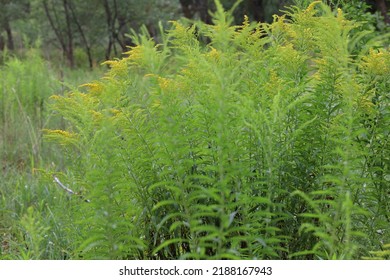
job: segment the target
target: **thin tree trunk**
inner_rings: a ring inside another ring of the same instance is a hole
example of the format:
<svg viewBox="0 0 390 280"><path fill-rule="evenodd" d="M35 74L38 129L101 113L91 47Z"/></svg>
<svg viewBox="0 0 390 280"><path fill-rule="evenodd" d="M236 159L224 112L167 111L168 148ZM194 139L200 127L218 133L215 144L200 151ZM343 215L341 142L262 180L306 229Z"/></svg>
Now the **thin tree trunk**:
<svg viewBox="0 0 390 280"><path fill-rule="evenodd" d="M0 34L0 50L4 50L5 46L5 41L4 37Z"/></svg>
<svg viewBox="0 0 390 280"><path fill-rule="evenodd" d="M65 15L67 29L66 33L67 33L68 40L67 45L67 56L69 64L71 68L74 68L74 60L73 41L73 35L71 26L71 22L70 15L68 7L68 0L63 0L63 4Z"/></svg>
<svg viewBox="0 0 390 280"><path fill-rule="evenodd" d="M390 16L388 14L388 10L387 5L385 0L376 0L376 2L378 9L381 13L381 14L384 18L384 20L386 24L390 24Z"/></svg>
<svg viewBox="0 0 390 280"><path fill-rule="evenodd" d="M209 13L209 7L210 9L209 0L180 0L181 7L183 13L186 18L192 19L194 18L196 14L198 14L200 19L204 22L210 24L211 22L211 17Z"/></svg>
<svg viewBox="0 0 390 280"><path fill-rule="evenodd" d="M114 49L114 53L116 54L115 44L114 40L115 36L115 28L116 14L116 10L113 16L113 14L109 4L108 0L104 0L103 3L104 8L106 16L106 20L108 33L109 38L106 50L105 55L106 60L109 60L111 55L112 49ZM114 10L116 9L116 2L113 4L115 5Z"/></svg>
<svg viewBox="0 0 390 280"><path fill-rule="evenodd" d="M261 0L249 0L247 5L248 9L248 13L249 11L253 16L255 21L259 21L263 22L265 21L264 8L263 1Z"/></svg>
<svg viewBox="0 0 390 280"><path fill-rule="evenodd" d="M192 0L180 0L180 2L184 16L185 17L191 19L194 17L194 13L193 6L194 4Z"/></svg>
<svg viewBox="0 0 390 280"><path fill-rule="evenodd" d="M196 0L197 11L199 12L199 16L202 21L208 24L211 24L212 21L209 12L209 1L207 0Z"/></svg>
<svg viewBox="0 0 390 280"><path fill-rule="evenodd" d="M12 31L11 27L8 20L5 23L5 29L7 36L7 48L10 50L14 50L14 43Z"/></svg>
<svg viewBox="0 0 390 280"><path fill-rule="evenodd" d="M63 36L60 30L56 25L52 16L49 10L47 0L46 0L42 2L47 19L48 17L49 23L55 34L60 44L63 54L63 56L67 58L67 46ZM58 23L58 17L55 11L53 11L53 13Z"/></svg>
<svg viewBox="0 0 390 280"><path fill-rule="evenodd" d="M69 8L71 12L73 20L77 27L81 36L85 49L86 53L88 57L89 65L90 69L93 69L93 62L91 50L90 46L84 32L80 23L75 12L74 7L72 4L72 2L69 2Z"/></svg>

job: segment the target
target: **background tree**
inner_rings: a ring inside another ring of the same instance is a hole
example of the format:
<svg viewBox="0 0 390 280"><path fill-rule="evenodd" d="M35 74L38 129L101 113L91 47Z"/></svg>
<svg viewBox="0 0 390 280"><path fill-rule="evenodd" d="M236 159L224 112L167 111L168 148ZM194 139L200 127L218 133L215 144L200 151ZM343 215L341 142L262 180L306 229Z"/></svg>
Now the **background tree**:
<svg viewBox="0 0 390 280"><path fill-rule="evenodd" d="M74 35L74 31L72 27L72 16L69 7L69 0L54 0L48 1L46 0L42 2L44 10L51 27L53 30L57 38L63 53L72 69L74 66L74 49L73 45Z"/></svg>
<svg viewBox="0 0 390 280"><path fill-rule="evenodd" d="M18 1L10 0L0 0L0 50L2 50L6 45L9 50L13 50L15 47L13 32L12 27L12 22L26 17L28 15L30 8L29 1L23 0ZM5 33L5 37L3 36L3 32Z"/></svg>
<svg viewBox="0 0 390 280"><path fill-rule="evenodd" d="M384 20L386 24L390 24L390 19L388 7L390 5L389 1L383 0L375 0L376 4L377 10L379 10L381 14L384 18Z"/></svg>
<svg viewBox="0 0 390 280"><path fill-rule="evenodd" d="M71 67L86 65L90 67L99 62L121 56L133 43L129 35L133 31L137 32L144 25L152 38L159 40L159 21L164 25L169 25L168 21L184 17L211 23L210 12L215 11L214 0L129 0L125 1L115 0L4 0L0 0L0 49L7 47L10 51L16 48L20 50L29 46L41 46L46 58L52 61L63 61L56 56L59 50L67 63ZM364 1L356 0L323 0L329 4L341 6L349 19L364 21L364 28L386 32L386 23L390 24L388 13L390 0L368 0ZM287 6L292 4L304 7L310 4L313 0L242 0L234 11L235 23L240 24L246 14L250 20L265 22L272 22L274 13L283 13ZM229 9L235 4L237 0L223 0L222 3L225 9Z"/></svg>

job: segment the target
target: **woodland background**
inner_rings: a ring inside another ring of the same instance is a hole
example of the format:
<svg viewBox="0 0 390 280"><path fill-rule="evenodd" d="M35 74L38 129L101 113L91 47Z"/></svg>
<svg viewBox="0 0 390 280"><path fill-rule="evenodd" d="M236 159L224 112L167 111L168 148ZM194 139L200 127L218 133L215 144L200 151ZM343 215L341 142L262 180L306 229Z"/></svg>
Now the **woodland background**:
<svg viewBox="0 0 390 280"><path fill-rule="evenodd" d="M159 37L159 22L167 27L168 21L184 17L190 19L197 19L209 24L212 20L209 11L215 9L214 0L125 0L88 0L84 1L72 0L0 0L0 50L4 50L5 46L10 51L21 52L31 47L37 47L42 50L45 59L65 64L71 67L87 66L92 68L103 61L114 57L118 57L134 44L128 34L139 31L143 24L153 38ZM248 16L250 20L265 22L272 22L274 14L281 14L285 7L294 3L294 0L244 0L235 10L234 14L236 23L240 22L244 15ZM367 20L375 28L384 29L383 23L390 24L388 12L390 4L389 0L339 1L326 1L335 6L345 2L348 9L352 10L356 19ZM232 0L223 0L222 2L226 9L230 8L236 2ZM311 1L300 1L309 3Z"/></svg>

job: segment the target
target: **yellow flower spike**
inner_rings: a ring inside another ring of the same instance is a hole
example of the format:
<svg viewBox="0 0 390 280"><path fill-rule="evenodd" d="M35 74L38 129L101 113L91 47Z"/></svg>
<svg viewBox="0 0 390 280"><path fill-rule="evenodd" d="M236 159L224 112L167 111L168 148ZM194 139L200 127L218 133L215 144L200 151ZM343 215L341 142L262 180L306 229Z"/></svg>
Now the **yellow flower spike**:
<svg viewBox="0 0 390 280"><path fill-rule="evenodd" d="M311 3L305 11L305 12L310 14L312 13L314 9L317 4L322 3L322 1L315 1Z"/></svg>
<svg viewBox="0 0 390 280"><path fill-rule="evenodd" d="M88 83L80 85L80 87L87 87L90 92L95 93L99 93L103 91L103 85L101 83L97 82L93 83Z"/></svg>
<svg viewBox="0 0 390 280"><path fill-rule="evenodd" d="M128 58L127 56L126 60L130 60L136 62L139 60L141 60L143 57L143 52L144 54L143 47L139 45L134 47L133 47L128 51L123 54L128 55Z"/></svg>
<svg viewBox="0 0 390 280"><path fill-rule="evenodd" d="M244 15L244 20L242 24L243 27L248 27L250 23L249 22L249 17L246 15Z"/></svg>
<svg viewBox="0 0 390 280"><path fill-rule="evenodd" d="M59 100L63 98L62 96L57 95L53 95L48 98L54 100Z"/></svg>
<svg viewBox="0 0 390 280"><path fill-rule="evenodd" d="M44 137L50 140L58 141L61 145L67 145L71 144L73 145L77 145L78 141L78 136L76 133L72 133L68 131L63 130L59 130L43 129L42 131L45 135Z"/></svg>
<svg viewBox="0 0 390 280"><path fill-rule="evenodd" d="M44 129L43 132L54 135L58 135L68 138L74 138L77 136L75 135L77 134L73 133L63 130L58 130Z"/></svg>
<svg viewBox="0 0 390 280"><path fill-rule="evenodd" d="M102 113L98 112L94 110L90 110L88 111L92 114L93 120L98 122L99 121L103 118L103 117Z"/></svg>
<svg viewBox="0 0 390 280"><path fill-rule="evenodd" d="M213 59L218 60L220 57L220 52L216 49L212 47L211 46L211 51L207 54L208 56L209 57Z"/></svg>
<svg viewBox="0 0 390 280"><path fill-rule="evenodd" d="M340 7L339 9L338 7L337 12L337 18L342 20L344 18L343 13Z"/></svg>
<svg viewBox="0 0 390 280"><path fill-rule="evenodd" d="M377 51L371 49L366 57L363 58L364 64L363 62L363 66L366 70L368 72L374 75L385 75L390 73L390 54L382 51L381 50Z"/></svg>
<svg viewBox="0 0 390 280"><path fill-rule="evenodd" d="M158 77L158 83L160 87L162 90L166 90L169 86L170 84L170 80L166 78L160 77Z"/></svg>
<svg viewBox="0 0 390 280"><path fill-rule="evenodd" d="M176 31L180 33L186 33L186 32L188 28L184 26L177 21L169 21L169 23L172 23Z"/></svg>
<svg viewBox="0 0 390 280"><path fill-rule="evenodd" d="M112 73L115 77L115 75L119 75L127 72L127 67L126 60L122 59L120 60L109 60L102 63L102 65L108 65L111 69L110 73Z"/></svg>

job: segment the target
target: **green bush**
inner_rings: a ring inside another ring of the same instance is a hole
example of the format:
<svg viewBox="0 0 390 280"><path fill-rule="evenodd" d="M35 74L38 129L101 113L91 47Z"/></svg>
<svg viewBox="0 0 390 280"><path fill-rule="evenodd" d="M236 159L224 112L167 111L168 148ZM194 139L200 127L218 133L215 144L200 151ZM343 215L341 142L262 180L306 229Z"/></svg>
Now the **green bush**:
<svg viewBox="0 0 390 280"><path fill-rule="evenodd" d="M163 44L156 44L146 33L134 38L137 43L122 59L106 62L111 68L102 79L83 85L89 92L74 91L66 96L52 96L53 109L63 115L71 125L68 130L47 130L46 137L62 145L73 164L67 167L63 181L76 189L84 189L91 203L73 200L71 210L76 222L63 225L63 231L68 232L74 245L71 258L130 259L345 259L360 258L380 249L381 243L389 243L389 113L390 53L384 49L374 49L356 54L355 49L360 33L350 36L355 24L345 19L341 10L334 11L317 0L305 9L293 8L288 16L275 17L273 24L255 24L245 19L242 25L233 27L231 13L224 12L220 3L216 1L217 10L213 16L213 25L198 23L192 25L176 22L163 38Z"/></svg>

